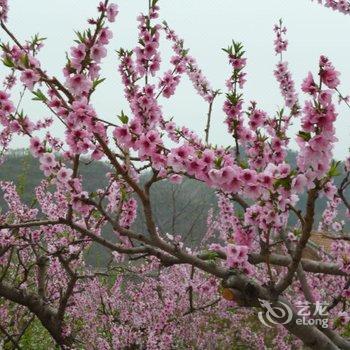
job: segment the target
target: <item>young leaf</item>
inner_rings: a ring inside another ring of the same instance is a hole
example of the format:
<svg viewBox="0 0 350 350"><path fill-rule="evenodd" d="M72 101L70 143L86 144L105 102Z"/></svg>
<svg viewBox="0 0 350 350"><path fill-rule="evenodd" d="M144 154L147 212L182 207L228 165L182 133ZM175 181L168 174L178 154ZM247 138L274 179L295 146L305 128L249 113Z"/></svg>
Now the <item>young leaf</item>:
<svg viewBox="0 0 350 350"><path fill-rule="evenodd" d="M46 97L40 89L36 90L38 91L32 91L32 93L36 96L31 100L38 101L43 101L43 102L47 101L47 98Z"/></svg>

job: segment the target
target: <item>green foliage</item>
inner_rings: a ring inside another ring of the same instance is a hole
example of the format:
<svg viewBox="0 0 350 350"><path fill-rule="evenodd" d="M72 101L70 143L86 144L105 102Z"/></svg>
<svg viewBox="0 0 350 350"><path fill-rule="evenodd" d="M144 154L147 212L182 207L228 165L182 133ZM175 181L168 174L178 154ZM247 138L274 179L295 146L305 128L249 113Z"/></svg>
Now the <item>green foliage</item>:
<svg viewBox="0 0 350 350"><path fill-rule="evenodd" d="M93 84L92 89L95 90L97 86L104 82L106 79L107 78L103 78L99 79L95 79L93 82Z"/></svg>
<svg viewBox="0 0 350 350"><path fill-rule="evenodd" d="M311 139L311 134L309 132L299 131L298 136L303 139L303 140L307 142L308 141Z"/></svg>
<svg viewBox="0 0 350 350"><path fill-rule="evenodd" d="M39 101L46 102L47 100L47 98L46 97L40 89L36 90L38 91L32 91L33 95L35 95L35 97L31 99L35 101Z"/></svg>
<svg viewBox="0 0 350 350"><path fill-rule="evenodd" d="M20 59L20 60L22 64L25 68L29 68L30 67L29 58L27 54L23 54Z"/></svg>
<svg viewBox="0 0 350 350"><path fill-rule="evenodd" d="M338 161L337 162L333 160L329 171L328 174L329 177L333 177L340 176L341 174L340 169L339 171L339 166L341 163L342 162Z"/></svg>
<svg viewBox="0 0 350 350"><path fill-rule="evenodd" d="M20 345L22 349L31 350L52 350L57 348L52 340L52 338L46 329L44 328L39 320L35 319L31 324L21 339Z"/></svg>
<svg viewBox="0 0 350 350"><path fill-rule="evenodd" d="M127 124L129 120L128 116L124 114L123 110L122 110L120 115L118 115L118 119L124 124Z"/></svg>
<svg viewBox="0 0 350 350"><path fill-rule="evenodd" d="M14 63L9 56L5 56L5 57L2 61L5 66L11 68L15 67Z"/></svg>

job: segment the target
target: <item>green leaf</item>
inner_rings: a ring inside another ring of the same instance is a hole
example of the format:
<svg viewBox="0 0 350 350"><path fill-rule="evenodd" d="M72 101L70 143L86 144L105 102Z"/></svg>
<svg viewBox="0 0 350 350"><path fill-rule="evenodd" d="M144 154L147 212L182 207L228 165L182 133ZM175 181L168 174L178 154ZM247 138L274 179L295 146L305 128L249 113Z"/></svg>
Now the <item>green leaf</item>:
<svg viewBox="0 0 350 350"><path fill-rule="evenodd" d="M120 190L121 198L122 201L125 201L127 198L127 192L123 186Z"/></svg>
<svg viewBox="0 0 350 350"><path fill-rule="evenodd" d="M339 161L335 162L337 161L332 160L331 166L328 172L328 176L333 177L340 176L341 174L338 168L338 167L341 162Z"/></svg>
<svg viewBox="0 0 350 350"><path fill-rule="evenodd" d="M151 35L153 36L156 32L157 31L156 27L153 27L151 30Z"/></svg>
<svg viewBox="0 0 350 350"><path fill-rule="evenodd" d="M99 220L102 216L102 214L98 211L94 211L92 214L92 216L95 218L93 219Z"/></svg>
<svg viewBox="0 0 350 350"><path fill-rule="evenodd" d="M21 56L20 60L24 67L28 68L29 66L29 59L27 54L25 54Z"/></svg>
<svg viewBox="0 0 350 350"><path fill-rule="evenodd" d="M311 139L311 134L309 132L299 131L298 136L302 138L303 140L308 141Z"/></svg>
<svg viewBox="0 0 350 350"><path fill-rule="evenodd" d="M93 86L92 88L94 89L100 84L106 80L106 78L101 78L103 79L95 79L93 82Z"/></svg>
<svg viewBox="0 0 350 350"><path fill-rule="evenodd" d="M47 100L46 96L43 93L39 88L37 91L32 91L32 93L36 96L31 100L37 101L41 101L46 102Z"/></svg>
<svg viewBox="0 0 350 350"><path fill-rule="evenodd" d="M129 120L128 116L123 113L125 112L121 111L121 115L118 116L119 120L124 124L127 124Z"/></svg>
<svg viewBox="0 0 350 350"><path fill-rule="evenodd" d="M4 65L11 68L15 67L15 66L12 60L7 56L2 60L2 61Z"/></svg>
<svg viewBox="0 0 350 350"><path fill-rule="evenodd" d="M296 237L300 237L302 233L303 232L299 229L294 229L294 231L293 232Z"/></svg>
<svg viewBox="0 0 350 350"><path fill-rule="evenodd" d="M181 50L181 56L184 57L189 53L189 49L185 49Z"/></svg>
<svg viewBox="0 0 350 350"><path fill-rule="evenodd" d="M243 169L247 169L249 168L249 164L248 164L247 160L242 159L242 160L239 161L239 166Z"/></svg>
<svg viewBox="0 0 350 350"><path fill-rule="evenodd" d="M236 106L241 99L243 95L242 94L228 93L227 92L226 96L229 101L235 106Z"/></svg>
<svg viewBox="0 0 350 350"><path fill-rule="evenodd" d="M223 158L222 157L218 157L220 158L215 159L215 163L216 167L219 167L217 168L221 167L222 162Z"/></svg>
<svg viewBox="0 0 350 350"><path fill-rule="evenodd" d="M291 179L289 178L281 178L283 179L279 179L275 181L274 186L276 188L280 187L281 186L287 189L290 189L291 187Z"/></svg>
<svg viewBox="0 0 350 350"><path fill-rule="evenodd" d="M86 36L84 32L83 34L78 31L75 31L75 35L76 34L78 38L80 43L84 43L85 41Z"/></svg>
<svg viewBox="0 0 350 350"><path fill-rule="evenodd" d="M220 257L220 256L217 252L209 250L207 251L205 251L205 255L206 253L207 260L214 260Z"/></svg>

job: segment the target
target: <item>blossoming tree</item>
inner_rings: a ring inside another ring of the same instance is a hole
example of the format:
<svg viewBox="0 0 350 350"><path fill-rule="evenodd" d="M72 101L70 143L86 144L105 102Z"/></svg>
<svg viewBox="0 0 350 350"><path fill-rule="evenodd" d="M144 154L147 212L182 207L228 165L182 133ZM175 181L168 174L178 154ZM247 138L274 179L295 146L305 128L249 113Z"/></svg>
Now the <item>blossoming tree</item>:
<svg viewBox="0 0 350 350"><path fill-rule="evenodd" d="M32 206L23 203L12 182L1 182L0 186L7 206L0 214L0 330L6 346L20 349L22 339L35 320L39 320L54 342L63 348L108 349L232 348L235 342L242 342L250 348L265 348L264 340L277 349L301 348L302 344L314 349L350 349L348 308L350 292L350 239L338 218L340 205L350 209L347 191L350 181L350 159L345 161L345 177L337 188L333 182L340 165L332 160L332 149L336 140L334 124L337 118L334 96L347 105L349 101L339 91L339 74L327 57L321 56L315 72L308 75L300 88L307 98L301 104L293 79L283 55L287 48L286 29L281 21L275 27L275 51L279 58L274 72L286 106L270 116L254 102L246 103L243 96L246 60L242 44L234 41L225 51L233 73L227 79L223 109L227 131L232 137L232 146L216 146L210 142L210 128L213 103L222 92L212 88L182 40L168 24L159 20L158 0L149 1L149 12L138 16L138 44L133 50L119 49L119 68L131 114L121 113L118 120L111 122L96 113L90 98L103 80L99 72L102 59L107 55L107 46L113 34L107 23L114 23L119 8L105 0L98 5L98 16L88 21L89 29L77 33L77 39L67 58L62 81L48 73L36 56L43 45L43 39L38 36L22 44L7 25L8 7L6 0L0 0L1 32L8 35L9 42L3 41L1 45L3 63L9 70L0 93L1 155L4 160L14 134L29 140L31 154L38 159L45 178L34 191L36 200ZM152 208L151 186L159 181L181 182L184 176L200 181L217 191L219 212L208 216L208 228L197 250L186 247L179 236L174 237L158 230ZM163 115L160 100L171 99L185 74L191 80L194 88L209 107L202 137ZM11 89L20 85L33 96L33 100L46 106L53 116L36 122L15 103ZM80 168L98 160L109 164L108 184L91 193L85 190ZM319 261L307 259L304 253L313 230L322 229L333 242L330 253L319 252ZM101 245L113 252L112 262L103 270L92 269L84 264L84 254L93 243ZM282 303L289 308L291 319L287 322L276 313L270 315L274 325L273 334L261 324L257 329L255 315L265 305L277 306ZM289 125L298 118L302 127L296 137L299 148L296 168L286 162L289 139L287 133ZM173 53L167 72L159 73L161 57L158 40L162 34L172 45ZM301 323L297 303L309 303L311 311L308 321L328 315L328 328L314 322ZM132 228L139 202L146 221L147 232L137 232ZM315 205L321 196L326 196L328 203L320 223L315 223ZM349 14L349 2L329 0L325 5ZM58 139L49 128L57 121L65 131L65 139ZM103 231L112 227L116 240L105 240ZM306 207L298 205L299 196L307 192ZM145 185L140 182L140 176L146 170L150 175ZM298 221L297 226L291 227L288 220L293 215ZM327 305L321 312L316 306L321 304Z"/></svg>

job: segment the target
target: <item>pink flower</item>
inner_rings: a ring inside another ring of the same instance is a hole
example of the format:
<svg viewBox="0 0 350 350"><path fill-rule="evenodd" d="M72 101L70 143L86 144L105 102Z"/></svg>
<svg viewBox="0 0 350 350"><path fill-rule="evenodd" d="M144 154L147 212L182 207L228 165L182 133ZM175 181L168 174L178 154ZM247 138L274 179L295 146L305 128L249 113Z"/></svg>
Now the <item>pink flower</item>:
<svg viewBox="0 0 350 350"><path fill-rule="evenodd" d="M15 108L13 104L9 99L10 95L3 91L0 91L0 117L3 116L7 116L15 111Z"/></svg>
<svg viewBox="0 0 350 350"><path fill-rule="evenodd" d="M7 21L8 7L8 1L6 0L0 0L0 20L5 22Z"/></svg>
<svg viewBox="0 0 350 350"><path fill-rule="evenodd" d="M297 193L301 193L304 191L304 187L305 187L308 181L308 180L304 174L298 174L292 181L292 190Z"/></svg>
<svg viewBox="0 0 350 350"><path fill-rule="evenodd" d="M87 94L90 90L92 87L92 82L88 79L82 74L76 74L66 80L66 84L67 86L75 96L79 96L83 94Z"/></svg>
<svg viewBox="0 0 350 350"><path fill-rule="evenodd" d="M149 42L145 45L143 53L147 59L150 59L156 52L157 47L158 49L159 44L156 42Z"/></svg>
<svg viewBox="0 0 350 350"><path fill-rule="evenodd" d="M216 185L217 184L221 183L221 174L219 170L215 169L211 169L208 174L210 179L212 182L212 183Z"/></svg>
<svg viewBox="0 0 350 350"><path fill-rule="evenodd" d="M330 88L334 88L334 89L339 85L340 81L337 77L341 74L332 68L326 68L321 71L321 78L324 84L328 86Z"/></svg>
<svg viewBox="0 0 350 350"><path fill-rule="evenodd" d="M204 163L200 160L197 158L193 158L187 161L186 162L187 170L190 175L197 175L201 171L204 166Z"/></svg>
<svg viewBox="0 0 350 350"><path fill-rule="evenodd" d="M30 69L25 69L21 74L20 81L30 90L32 90L34 86L35 83L39 81L40 77L40 75L34 71Z"/></svg>
<svg viewBox="0 0 350 350"><path fill-rule="evenodd" d="M54 167L56 164L55 158L53 154L51 153L44 153L40 158L40 163L44 165L51 166L49 167Z"/></svg>
<svg viewBox="0 0 350 350"><path fill-rule="evenodd" d="M53 170L57 163L53 154L51 153L45 153L40 157L39 162L40 160L40 168L44 173L45 176L49 176L52 174Z"/></svg>
<svg viewBox="0 0 350 350"><path fill-rule="evenodd" d="M319 93L318 98L319 102L325 107L326 107L331 104L332 100L332 90L324 90Z"/></svg>
<svg viewBox="0 0 350 350"><path fill-rule="evenodd" d="M74 170L63 167L62 167L57 174L57 178L60 182L65 183L67 183L70 179L73 173L73 171Z"/></svg>
<svg viewBox="0 0 350 350"><path fill-rule="evenodd" d="M103 158L104 154L100 149L96 148L91 154L91 158L97 161Z"/></svg>
<svg viewBox="0 0 350 350"><path fill-rule="evenodd" d="M98 42L102 45L107 45L112 37L113 37L113 33L107 28L103 28L100 33L98 40Z"/></svg>
<svg viewBox="0 0 350 350"><path fill-rule="evenodd" d="M192 148L186 145L184 145L172 150L172 152L174 155L182 160L188 159L187 158L192 152Z"/></svg>
<svg viewBox="0 0 350 350"><path fill-rule="evenodd" d="M290 172L290 165L285 163L283 163L278 166L278 173L277 177L282 178L284 178L288 176Z"/></svg>
<svg viewBox="0 0 350 350"><path fill-rule="evenodd" d="M8 100L8 99L10 96L7 92L3 91L0 91L0 102L2 103L4 101Z"/></svg>
<svg viewBox="0 0 350 350"><path fill-rule="evenodd" d="M209 165L212 164L213 161L215 157L215 153L211 150L207 149L203 152L202 159L202 161L207 164Z"/></svg>
<svg viewBox="0 0 350 350"><path fill-rule="evenodd" d="M242 245L238 245L228 244L226 248L227 261L227 265L232 268L243 267L247 264L248 256L248 252L249 250L247 246Z"/></svg>
<svg viewBox="0 0 350 350"><path fill-rule="evenodd" d="M95 44L91 49L91 58L97 62L100 62L102 58L106 57L107 53L107 52L106 48L101 45Z"/></svg>
<svg viewBox="0 0 350 350"><path fill-rule="evenodd" d="M140 158L144 158L152 155L153 151L154 153L156 149L156 144L151 141L150 140L146 135L141 135L140 139L136 142L139 152L139 156Z"/></svg>
<svg viewBox="0 0 350 350"><path fill-rule="evenodd" d="M85 44L80 44L76 47L72 47L71 50L72 62L75 67L80 65L81 63L84 59L86 55L86 48Z"/></svg>
<svg viewBox="0 0 350 350"><path fill-rule="evenodd" d="M315 95L318 89L314 81L313 76L311 72L309 72L307 77L304 80L302 84L301 88L303 92L308 93L312 95Z"/></svg>
<svg viewBox="0 0 350 350"><path fill-rule="evenodd" d="M224 166L220 171L221 182L224 183L229 183L233 180L235 173L234 169L230 166Z"/></svg>
<svg viewBox="0 0 350 350"><path fill-rule="evenodd" d="M322 82L329 87L329 88L334 89L339 85L340 81L338 77L339 77L340 73L334 69L333 65L331 63L327 57L321 55L320 60L320 67L321 69L320 74Z"/></svg>
<svg viewBox="0 0 350 350"><path fill-rule="evenodd" d="M317 135L310 139L309 141L309 145L312 150L316 152L320 151L327 148L329 144L329 140L323 135Z"/></svg>
<svg viewBox="0 0 350 350"><path fill-rule="evenodd" d="M249 124L252 129L255 130L263 125L266 119L266 114L264 111L257 109L253 111L250 116Z"/></svg>
<svg viewBox="0 0 350 350"><path fill-rule="evenodd" d="M244 169L241 174L240 179L243 183L245 185L255 185L255 184L257 180L257 176L255 171L248 169Z"/></svg>
<svg viewBox="0 0 350 350"><path fill-rule="evenodd" d="M113 132L113 135L117 142L124 145L125 146L130 147L131 145L132 137L126 125L124 125L120 127L116 127Z"/></svg>
<svg viewBox="0 0 350 350"><path fill-rule="evenodd" d="M273 179L272 176L266 173L260 173L258 177L259 177L259 181L264 187L269 188L271 187L273 183Z"/></svg>
<svg viewBox="0 0 350 350"><path fill-rule="evenodd" d="M37 137L32 137L30 140L30 150L33 156L36 157L37 157L44 152L44 148L41 143L39 138Z"/></svg>
<svg viewBox="0 0 350 350"><path fill-rule="evenodd" d="M329 200L333 200L335 195L337 192L337 188L333 183L329 182L327 182L327 183L324 187L323 192L324 190L324 193Z"/></svg>
<svg viewBox="0 0 350 350"><path fill-rule="evenodd" d="M107 8L106 12L107 14L107 18L109 22L114 22L117 15L119 11L118 12L118 8L117 4L110 4Z"/></svg>

